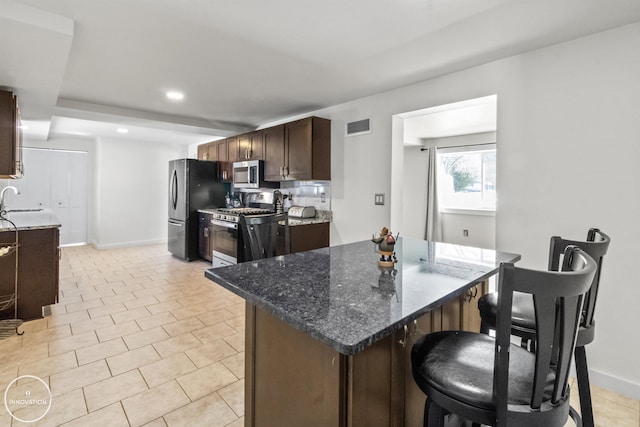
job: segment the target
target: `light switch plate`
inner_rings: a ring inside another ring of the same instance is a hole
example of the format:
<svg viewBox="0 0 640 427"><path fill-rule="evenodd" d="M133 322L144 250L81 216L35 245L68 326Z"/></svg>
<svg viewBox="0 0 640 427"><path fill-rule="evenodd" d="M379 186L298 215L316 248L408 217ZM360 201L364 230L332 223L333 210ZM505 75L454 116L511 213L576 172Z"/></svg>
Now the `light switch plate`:
<svg viewBox="0 0 640 427"><path fill-rule="evenodd" d="M384 205L384 201L385 195L384 193L375 193L374 202L375 205Z"/></svg>

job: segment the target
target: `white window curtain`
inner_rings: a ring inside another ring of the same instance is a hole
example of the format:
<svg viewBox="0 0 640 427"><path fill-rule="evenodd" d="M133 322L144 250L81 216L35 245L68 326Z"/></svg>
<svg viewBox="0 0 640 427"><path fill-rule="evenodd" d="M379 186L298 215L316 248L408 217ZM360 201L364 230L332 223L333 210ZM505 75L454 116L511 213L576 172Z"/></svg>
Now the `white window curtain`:
<svg viewBox="0 0 640 427"><path fill-rule="evenodd" d="M425 238L425 240L442 242L442 223L438 205L437 182L437 149L434 147L430 147L426 149L428 151L427 178L426 188L427 194L426 196L427 200Z"/></svg>

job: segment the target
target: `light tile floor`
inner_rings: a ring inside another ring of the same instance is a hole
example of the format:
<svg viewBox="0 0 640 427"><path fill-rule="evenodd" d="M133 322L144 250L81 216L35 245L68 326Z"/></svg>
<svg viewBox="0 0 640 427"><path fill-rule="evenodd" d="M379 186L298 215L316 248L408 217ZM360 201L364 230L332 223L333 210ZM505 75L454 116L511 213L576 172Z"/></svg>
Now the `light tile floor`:
<svg viewBox="0 0 640 427"><path fill-rule="evenodd" d="M13 419L0 404L0 426L136 426L159 427L188 426L222 426L239 427L244 425L244 305L243 300L204 278L205 262L184 263L170 256L162 244L139 247L99 251L89 246L64 248L60 264L61 290L60 303L52 306L52 316L25 323L22 328L24 335L0 340L0 395L17 376L33 375L43 379L50 388L53 397L51 409L39 422L26 424ZM640 402L594 386L593 396L597 426L640 427ZM20 418L30 421L40 415L23 411Z"/></svg>

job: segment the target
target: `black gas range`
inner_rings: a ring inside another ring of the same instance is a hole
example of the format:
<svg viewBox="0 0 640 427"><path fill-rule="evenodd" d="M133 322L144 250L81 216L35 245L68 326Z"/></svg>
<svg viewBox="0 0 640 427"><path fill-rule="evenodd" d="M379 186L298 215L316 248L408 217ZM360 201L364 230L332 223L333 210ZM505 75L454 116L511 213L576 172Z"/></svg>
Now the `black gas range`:
<svg viewBox="0 0 640 427"><path fill-rule="evenodd" d="M239 227L240 216L263 215L276 213L276 204L274 203L273 193L250 193L245 196L246 205L242 207L227 207L217 208L210 211L211 217L208 233L212 256L212 266L217 267L235 264L244 261L243 239Z"/></svg>
<svg viewBox="0 0 640 427"><path fill-rule="evenodd" d="M232 207L228 208L218 208L214 210L212 214L213 218L217 220L238 223L239 221L240 215L262 215L266 214L275 213L275 211L271 209L264 208L246 207Z"/></svg>

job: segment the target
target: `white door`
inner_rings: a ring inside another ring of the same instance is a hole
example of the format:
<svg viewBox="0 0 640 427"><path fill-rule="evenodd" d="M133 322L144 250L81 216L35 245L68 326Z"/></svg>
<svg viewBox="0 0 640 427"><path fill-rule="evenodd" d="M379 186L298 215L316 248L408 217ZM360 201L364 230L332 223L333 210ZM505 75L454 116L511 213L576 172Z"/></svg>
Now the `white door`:
<svg viewBox="0 0 640 427"><path fill-rule="evenodd" d="M71 152L69 160L70 187L68 204L69 214L69 243L87 243L87 206L88 202L87 169L87 152Z"/></svg>
<svg viewBox="0 0 640 427"><path fill-rule="evenodd" d="M60 244L65 245L86 243L87 239L87 152L24 148L23 153L24 157L25 173L23 178L15 181L16 185L21 193L10 207L23 208L49 208L55 213L61 224L60 235Z"/></svg>

